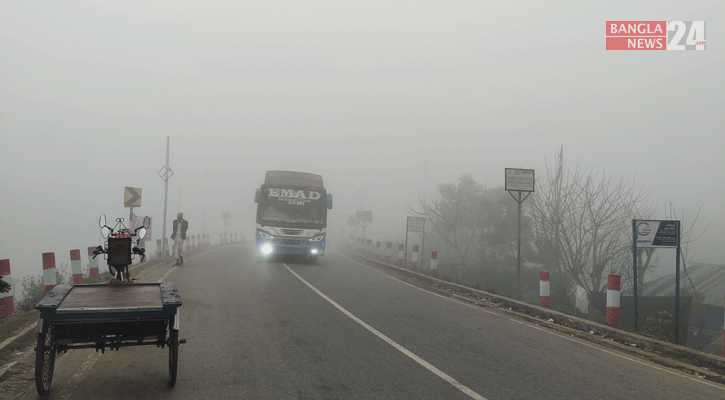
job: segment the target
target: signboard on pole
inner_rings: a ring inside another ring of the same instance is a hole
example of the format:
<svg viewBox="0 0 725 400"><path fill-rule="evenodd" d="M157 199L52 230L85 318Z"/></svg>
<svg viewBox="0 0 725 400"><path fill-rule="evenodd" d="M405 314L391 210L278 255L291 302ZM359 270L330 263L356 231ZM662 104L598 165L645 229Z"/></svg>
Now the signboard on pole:
<svg viewBox="0 0 725 400"><path fill-rule="evenodd" d="M634 325L635 331L638 330L638 289L637 285L638 279L638 248L646 247L650 248L665 247L675 248L675 264L676 268L675 277L675 321L674 334L675 344L679 344L680 296L680 221L674 220L640 220L632 219L632 233L633 237L632 246L633 267L634 321Z"/></svg>
<svg viewBox="0 0 725 400"><path fill-rule="evenodd" d="M517 191L534 192L535 184L535 173L533 169L521 169L505 168L505 191Z"/></svg>
<svg viewBox="0 0 725 400"><path fill-rule="evenodd" d="M372 211L357 211L356 217L358 222L372 222Z"/></svg>
<svg viewBox="0 0 725 400"><path fill-rule="evenodd" d="M635 227L636 237L635 239L637 247L677 247L679 243L678 230L679 221L642 220L637 220Z"/></svg>
<svg viewBox="0 0 725 400"><path fill-rule="evenodd" d="M424 232L425 226L425 218L421 217L407 217L407 231L414 232Z"/></svg>

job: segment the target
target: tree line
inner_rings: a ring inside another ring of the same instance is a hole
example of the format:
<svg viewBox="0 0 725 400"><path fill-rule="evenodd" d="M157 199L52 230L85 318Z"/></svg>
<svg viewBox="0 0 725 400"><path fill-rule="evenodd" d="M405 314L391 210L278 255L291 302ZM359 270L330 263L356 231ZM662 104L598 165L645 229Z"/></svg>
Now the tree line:
<svg viewBox="0 0 725 400"><path fill-rule="evenodd" d="M622 291L632 288L632 219L653 219L656 209L648 197L652 194L632 180L584 167L578 161L571 166L566 162L562 149L556 153L552 163L537 171L535 192L523 203L521 225L522 291L525 295L524 300L538 299L539 270L551 270L551 306L572 313L577 286L586 289L591 306L591 292L605 292L608 273L622 274ZM454 183L438 184L435 193L420 198L417 206L408 206L408 212L426 219L426 247L439 249L438 274L443 278L491 292L514 297L517 291L518 204L503 187L489 188L478 182L469 174L464 174ZM652 247L638 250L638 287L643 288L645 273L654 264ZM686 249L699 237L692 229L698 217L683 226L683 261L689 261ZM665 219L677 219L674 204L665 206Z"/></svg>

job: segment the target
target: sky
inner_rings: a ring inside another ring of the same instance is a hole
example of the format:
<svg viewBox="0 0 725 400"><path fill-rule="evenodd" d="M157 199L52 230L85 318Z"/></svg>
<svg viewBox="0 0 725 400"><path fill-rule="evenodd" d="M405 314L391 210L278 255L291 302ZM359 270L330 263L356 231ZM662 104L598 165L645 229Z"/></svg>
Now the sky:
<svg viewBox="0 0 725 400"><path fill-rule="evenodd" d="M208 233L215 241L223 230L222 211L232 212L227 231L254 236L254 193L268 170L296 170L321 174L335 201L329 219L330 242L346 234L346 219L362 207L374 213L368 236L394 240L405 237L405 219L421 195L432 194L437 183L455 182L465 172L490 188L504 185L504 168L534 168L540 175L562 145L567 162L634 181L648 192L661 220L667 202L673 202L686 222L702 208L697 230L708 230L699 241L695 261L725 264L724 164L725 88L725 5L722 1L500 2L464 1L257 1L110 1L2 1L0 9L0 258L8 258L15 277L42 273L42 252L56 252L57 263L69 264L69 251L99 244L98 216L128 219L129 209L123 206L124 187L142 188L142 204L134 212L154 217L153 238L161 238L165 189L159 171L164 167L168 139L170 167L175 173L168 181L167 232L177 211L184 211L191 234ZM705 51L605 51L606 21L705 20L708 43Z"/></svg>

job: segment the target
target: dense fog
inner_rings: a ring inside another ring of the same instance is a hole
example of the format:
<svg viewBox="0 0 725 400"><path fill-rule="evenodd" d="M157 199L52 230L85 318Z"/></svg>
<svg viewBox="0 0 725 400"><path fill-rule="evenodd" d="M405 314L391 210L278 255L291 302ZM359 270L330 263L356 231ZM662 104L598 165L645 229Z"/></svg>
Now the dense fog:
<svg viewBox="0 0 725 400"><path fill-rule="evenodd" d="M10 259L14 277L42 273L41 252L56 252L57 263L68 263L70 249L83 249L99 244L98 216L129 218L123 200L125 186L143 189L142 205L133 211L153 217L152 239L161 238L165 184L158 174L165 163L168 136L171 176L168 189L167 233L178 210L184 212L191 234L209 234L215 243L223 229L222 211L232 212L227 231L254 237L254 193L268 170L295 170L321 174L336 203L329 214L328 241L333 246L351 233L346 220L363 207L374 214L366 235L395 241L404 237L408 208L419 208L421 196L435 196L437 184L454 183L465 173L490 189L504 185L504 168L532 168L541 174L562 148L566 162L633 181L645 190L656 209L653 218L664 219L665 206L672 201L685 222L699 213L696 261L723 264L725 257L723 154L725 52L722 47L724 4L720 0L663 4L657 1L592 3L570 1L501 3L465 2L279 2L185 1L102 3L40 1L0 3L0 203L0 259ZM605 51L606 20L653 20L657 19L705 20L710 44L705 51Z"/></svg>

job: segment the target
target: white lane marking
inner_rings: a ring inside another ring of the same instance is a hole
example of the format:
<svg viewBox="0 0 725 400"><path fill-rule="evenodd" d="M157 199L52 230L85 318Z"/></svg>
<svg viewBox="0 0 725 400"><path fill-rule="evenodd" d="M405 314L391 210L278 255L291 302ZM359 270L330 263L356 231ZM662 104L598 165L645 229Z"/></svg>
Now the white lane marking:
<svg viewBox="0 0 725 400"><path fill-rule="evenodd" d="M571 338L565 334L547 329L525 322L509 318L504 314L484 309L477 305L466 303L458 299L445 296L432 292L406 282L398 280L376 269L352 259L336 251L335 253L350 261L389 278L426 293L467 306L476 310L501 317L506 318L510 321L518 323L567 340L576 343L598 350L611 355L665 372L718 389L725 390L725 386L712 383L702 378L696 378L690 375L668 367L664 367L657 364L644 362L626 354L617 353L589 343L585 340L576 338Z"/></svg>
<svg viewBox="0 0 725 400"><path fill-rule="evenodd" d="M345 309L316 288L309 283L291 269L290 267L283 263L286 269L316 293L354 321L361 325L366 329L380 338L399 351L438 376L447 382L473 399L480 400L486 400L485 398L459 382L455 379L413 353L363 321Z"/></svg>
<svg viewBox="0 0 725 400"><path fill-rule="evenodd" d="M75 374L71 377L71 382L75 383L79 383L86 375L88 373L99 358L101 353L100 351L93 351Z"/></svg>
<svg viewBox="0 0 725 400"><path fill-rule="evenodd" d="M99 358L101 353L98 351L93 351L89 356L83 363L70 379L70 385L66 387L71 387L80 383L85 377ZM71 392L60 396L59 399L66 400L70 398L74 394Z"/></svg>
<svg viewBox="0 0 725 400"><path fill-rule="evenodd" d="M172 268L160 278L158 279L156 283L162 283L167 276L169 275L179 267L177 266L175 266Z"/></svg>
<svg viewBox="0 0 725 400"><path fill-rule="evenodd" d="M175 266L172 268L159 279L158 279L156 283L162 283L166 277L167 277L174 271L179 267ZM188 260L192 260L200 256L215 250L217 249L211 249L202 253L196 254L188 258Z"/></svg>

